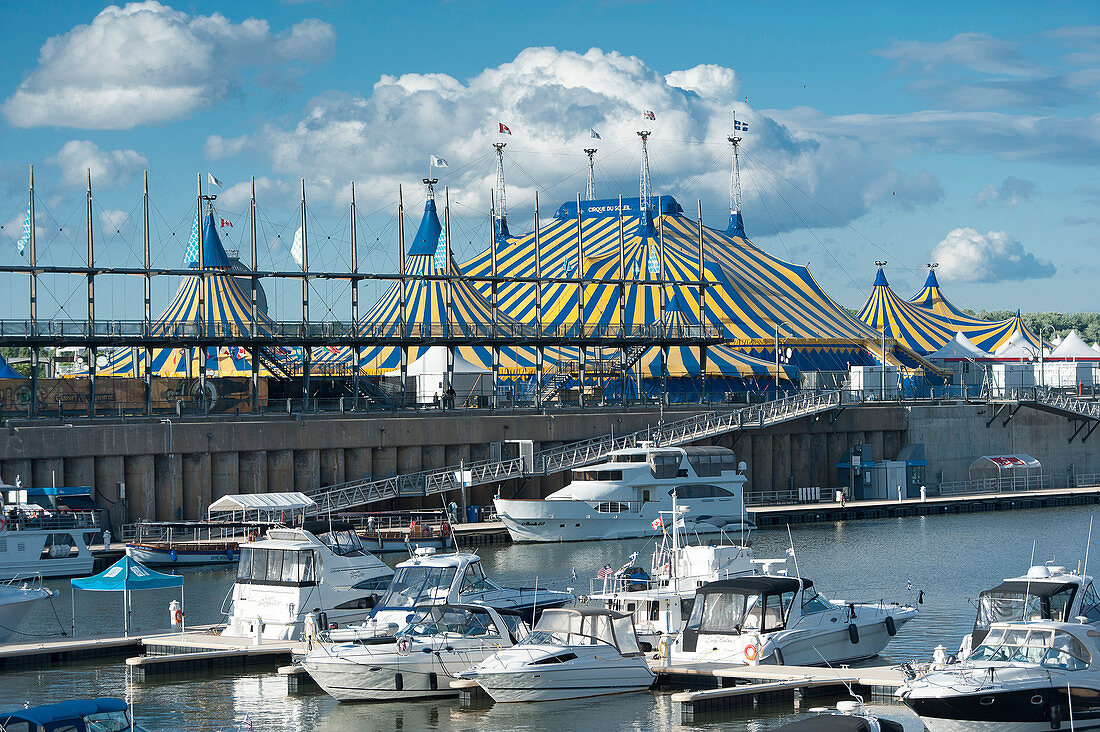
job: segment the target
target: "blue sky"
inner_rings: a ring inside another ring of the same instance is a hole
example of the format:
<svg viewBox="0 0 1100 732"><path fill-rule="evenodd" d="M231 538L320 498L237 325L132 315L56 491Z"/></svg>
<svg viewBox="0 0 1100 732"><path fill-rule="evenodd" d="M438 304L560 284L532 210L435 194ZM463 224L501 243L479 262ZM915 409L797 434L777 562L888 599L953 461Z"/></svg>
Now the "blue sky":
<svg viewBox="0 0 1100 732"><path fill-rule="evenodd" d="M1100 12L1085 3L943 3L907 7L853 3L556 3L452 2L363 3L335 2L277 3L3 4L0 20L9 31L0 52L0 263L12 263L26 205L27 166L35 164L42 262L75 263L85 256L83 169L93 167L97 262L120 267L140 258L141 171L150 170L155 264L175 267L183 256L197 173L213 172L226 185L217 191L229 246L239 246L247 231L246 186L250 174L258 178L262 268L290 270L300 177L307 185L311 267L347 267L347 183L357 181L362 269L391 272L397 267L393 209L400 182L415 226L428 154L442 155L451 165L439 175L451 189L458 252L471 253L484 244L497 121L508 123L508 202L513 230L530 227L536 187L545 213L582 190L589 127L600 131L596 186L601 196L636 195L641 111L653 108L651 159L655 192L672 194L691 212L700 197L707 223L721 226L728 214L728 132L732 110L751 125L743 147L744 210L749 236L770 252L810 266L824 288L845 306L862 305L874 276L874 259L889 259L888 275L898 293L908 297L921 285L927 261L938 260L945 291L962 307L1097 311L1100 241ZM107 277L97 288L103 318L140 315L140 281ZM63 318L82 315L83 282L55 277L44 282L43 312ZM315 317L347 317L346 289L317 284ZM0 303L11 318L26 312L26 278L11 278ZM295 317L294 285L275 305L275 316ZM174 287L157 287L154 307L164 305Z"/></svg>

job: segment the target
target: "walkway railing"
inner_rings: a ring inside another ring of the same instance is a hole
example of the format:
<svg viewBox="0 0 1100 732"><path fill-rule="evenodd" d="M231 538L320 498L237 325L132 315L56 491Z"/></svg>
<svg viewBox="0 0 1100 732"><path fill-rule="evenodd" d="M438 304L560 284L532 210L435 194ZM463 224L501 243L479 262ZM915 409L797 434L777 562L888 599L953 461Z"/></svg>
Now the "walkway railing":
<svg viewBox="0 0 1100 732"><path fill-rule="evenodd" d="M572 443L536 453L530 466L524 466L522 458L497 461L484 461L374 480L360 480L321 488L308 493L317 504L315 512L342 511L357 506L407 495L431 495L476 485L489 484L532 475L549 475L591 463L613 450L637 446L643 442L670 446L681 445L743 429L758 429L835 409L841 405L841 395L838 391L799 395L730 412L712 412L618 436L607 436Z"/></svg>

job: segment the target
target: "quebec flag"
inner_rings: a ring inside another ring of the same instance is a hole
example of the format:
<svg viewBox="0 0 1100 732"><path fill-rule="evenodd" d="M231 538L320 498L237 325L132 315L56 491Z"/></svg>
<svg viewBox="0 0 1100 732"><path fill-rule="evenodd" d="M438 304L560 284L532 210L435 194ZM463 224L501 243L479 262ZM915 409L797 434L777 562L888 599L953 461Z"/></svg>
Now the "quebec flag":
<svg viewBox="0 0 1100 732"><path fill-rule="evenodd" d="M16 243L16 245L20 255L23 256L25 248L29 244L31 235L31 215L30 204L28 203L27 211L23 226L22 234Z"/></svg>

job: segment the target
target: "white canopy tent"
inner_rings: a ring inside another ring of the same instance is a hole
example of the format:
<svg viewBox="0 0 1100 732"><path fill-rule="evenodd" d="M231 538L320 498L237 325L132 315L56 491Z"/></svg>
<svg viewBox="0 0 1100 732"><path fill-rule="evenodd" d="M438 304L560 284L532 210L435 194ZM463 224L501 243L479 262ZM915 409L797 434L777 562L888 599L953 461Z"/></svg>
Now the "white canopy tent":
<svg viewBox="0 0 1100 732"><path fill-rule="evenodd" d="M974 461L969 468L970 481L986 481L990 484L987 489L1002 491L1038 489L1042 487L1043 479L1042 465L1036 458L1026 454L1001 455L983 456Z"/></svg>
<svg viewBox="0 0 1100 732"><path fill-rule="evenodd" d="M989 358L990 354L977 346L961 332L957 332L954 338L945 344L935 352L925 357L930 360L952 361L957 360L971 360Z"/></svg>
<svg viewBox="0 0 1100 732"><path fill-rule="evenodd" d="M1100 354L1092 349L1076 332L1071 330L1059 345L1050 353L1049 358L1055 359L1078 360L1095 360L1100 359Z"/></svg>
<svg viewBox="0 0 1100 732"><path fill-rule="evenodd" d="M306 510L316 505L312 499L300 492L285 492L283 493L241 494L227 495L215 500L208 508L208 518L215 521L215 514L219 514L217 520L237 522L252 521L268 523L292 524L296 516L300 515L304 516Z"/></svg>
<svg viewBox="0 0 1100 732"><path fill-rule="evenodd" d="M1027 340L1025 336L1020 330L1016 330L1003 344L994 351L993 356L1002 359L1037 359L1040 355L1035 349Z"/></svg>

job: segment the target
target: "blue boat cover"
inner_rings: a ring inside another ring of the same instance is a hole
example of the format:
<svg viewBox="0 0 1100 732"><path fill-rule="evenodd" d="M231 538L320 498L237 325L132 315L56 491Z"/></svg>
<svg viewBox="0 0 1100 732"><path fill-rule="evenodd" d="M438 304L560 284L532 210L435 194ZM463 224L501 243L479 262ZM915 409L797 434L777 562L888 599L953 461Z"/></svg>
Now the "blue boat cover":
<svg viewBox="0 0 1100 732"><path fill-rule="evenodd" d="M0 713L0 725L9 725L14 722L25 721L40 726L70 721L76 721L93 714L124 711L128 708L126 703L123 699L105 697L96 699L80 700L69 700L57 703Z"/></svg>

